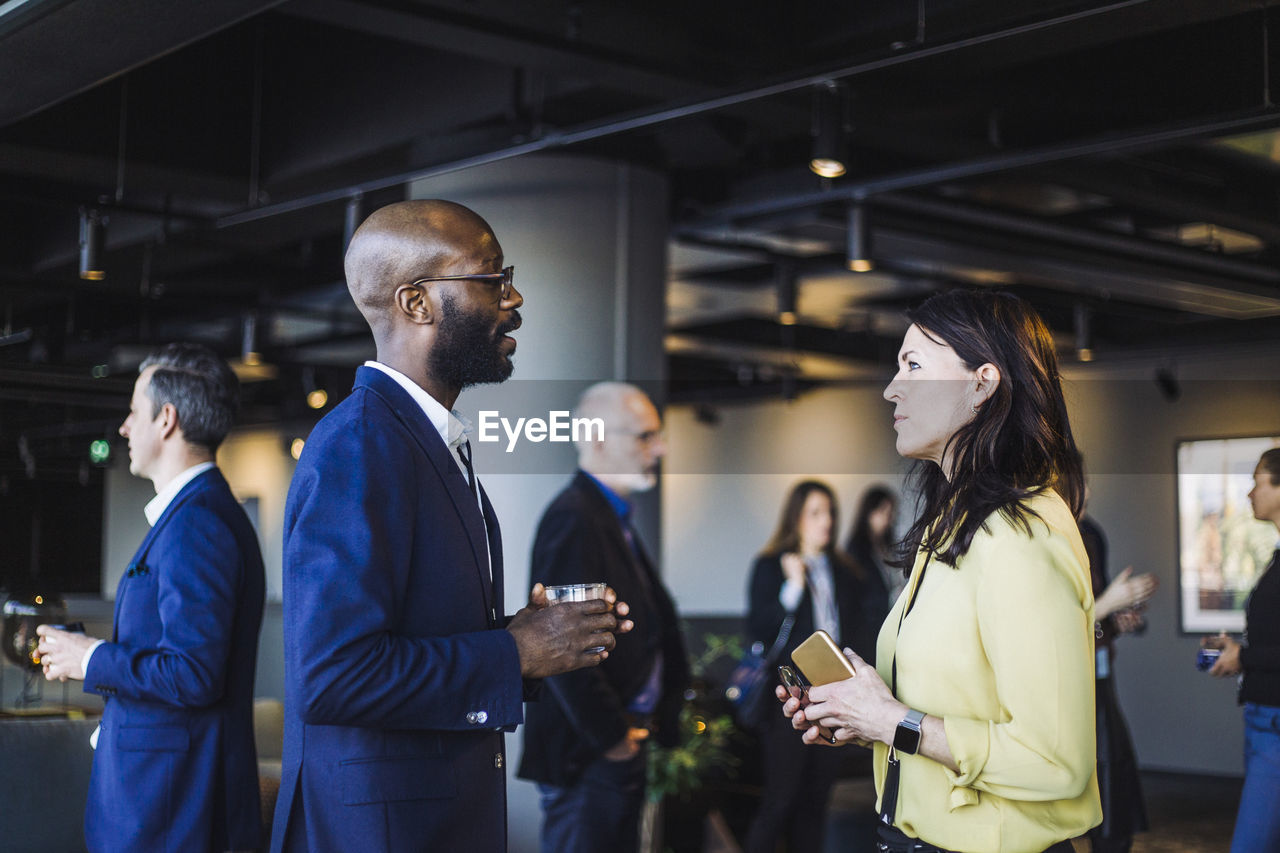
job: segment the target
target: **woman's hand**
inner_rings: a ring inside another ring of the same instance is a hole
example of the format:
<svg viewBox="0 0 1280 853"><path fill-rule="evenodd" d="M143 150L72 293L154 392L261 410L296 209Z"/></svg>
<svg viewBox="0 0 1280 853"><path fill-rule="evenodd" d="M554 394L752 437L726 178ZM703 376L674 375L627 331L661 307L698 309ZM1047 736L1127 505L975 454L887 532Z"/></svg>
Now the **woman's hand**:
<svg viewBox="0 0 1280 853"><path fill-rule="evenodd" d="M803 559L797 553L784 553L780 559L781 565L784 575L784 579L801 587L805 587L806 568Z"/></svg>
<svg viewBox="0 0 1280 853"><path fill-rule="evenodd" d="M909 709L895 699L874 668L848 649L843 652L854 667L856 675L838 682L809 688L807 705L801 708L799 700L789 714L793 727L804 732L803 738L807 744L820 742L816 727L820 725L830 730L838 743L892 742L897 725ZM792 702L784 706L784 714Z"/></svg>
<svg viewBox="0 0 1280 853"><path fill-rule="evenodd" d="M817 732L816 736L802 738L807 743L814 743L832 746L841 746L850 741L840 741L826 728L809 722L797 721L795 715L810 704L807 695L798 688L790 688L780 685L775 688L775 694L780 701L784 701L783 710L784 716L791 720L794 728L806 732L811 729ZM866 746L871 745L858 741L859 745Z"/></svg>
<svg viewBox="0 0 1280 853"><path fill-rule="evenodd" d="M1202 640L1202 647L1219 649L1223 652L1209 672L1211 676L1222 678L1238 675L1242 669L1240 661L1241 644L1224 633L1214 637L1207 637Z"/></svg>
<svg viewBox="0 0 1280 853"><path fill-rule="evenodd" d="M1133 576L1134 567L1129 566L1113 579L1104 591L1095 601L1095 619L1100 620L1117 612L1134 608L1143 604L1151 597L1158 585L1158 580L1150 573Z"/></svg>

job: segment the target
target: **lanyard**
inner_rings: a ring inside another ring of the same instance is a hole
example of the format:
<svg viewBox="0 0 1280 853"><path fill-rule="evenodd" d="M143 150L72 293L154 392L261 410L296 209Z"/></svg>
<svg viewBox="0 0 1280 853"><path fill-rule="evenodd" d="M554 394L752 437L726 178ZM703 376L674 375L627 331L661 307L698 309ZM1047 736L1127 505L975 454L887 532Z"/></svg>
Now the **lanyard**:
<svg viewBox="0 0 1280 853"><path fill-rule="evenodd" d="M882 805L879 820L882 825L893 826L900 782L900 762L892 745L890 745L887 769L882 797ZM906 616L912 609L918 596L932 553L928 551L925 561L920 570L905 607L900 617L896 639L900 639L901 628ZM891 691L896 699L897 691L897 669L896 664L897 640L891 665Z"/></svg>

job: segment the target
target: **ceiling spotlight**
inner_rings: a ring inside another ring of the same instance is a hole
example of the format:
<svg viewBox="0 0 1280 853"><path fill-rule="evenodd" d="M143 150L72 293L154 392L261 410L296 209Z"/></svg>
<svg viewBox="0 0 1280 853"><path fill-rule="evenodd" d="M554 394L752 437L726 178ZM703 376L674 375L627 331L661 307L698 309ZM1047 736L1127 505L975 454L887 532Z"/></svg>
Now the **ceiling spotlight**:
<svg viewBox="0 0 1280 853"><path fill-rule="evenodd" d="M788 326L795 325L797 321L797 280L794 262L785 259L781 259L775 263L775 281L778 315L778 321L781 325Z"/></svg>
<svg viewBox="0 0 1280 853"><path fill-rule="evenodd" d="M343 244L344 250L348 247L355 232L363 219L363 192L357 191L348 197L345 207L344 218Z"/></svg>
<svg viewBox="0 0 1280 853"><path fill-rule="evenodd" d="M79 277L84 280L99 281L105 279L106 275L101 259L105 235L106 221L97 210L81 208L79 223Z"/></svg>
<svg viewBox="0 0 1280 853"><path fill-rule="evenodd" d="M322 409L328 402L328 393L316 380L315 370L313 366L307 365L302 368L301 379L307 405L314 410Z"/></svg>
<svg viewBox="0 0 1280 853"><path fill-rule="evenodd" d="M305 440L300 437L296 437L291 441L289 450L291 457L295 460L299 460L305 446Z"/></svg>
<svg viewBox="0 0 1280 853"><path fill-rule="evenodd" d="M230 365L241 383L263 381L275 379L278 374L278 368L264 359L258 347L258 317L250 311L242 317L241 338L241 350L240 357L231 361Z"/></svg>
<svg viewBox="0 0 1280 853"><path fill-rule="evenodd" d="M813 145L812 156L809 164L811 171L824 178L840 177L846 173L845 152L845 103L843 95L836 83L826 83L815 88L812 127Z"/></svg>
<svg viewBox="0 0 1280 853"><path fill-rule="evenodd" d="M1091 312L1088 306L1082 303L1077 303L1074 307L1074 321L1075 347L1077 359L1081 362L1090 362L1094 360L1093 341L1091 322Z"/></svg>
<svg viewBox="0 0 1280 853"><path fill-rule="evenodd" d="M1169 365L1158 367L1155 372L1154 379L1162 397L1169 403L1176 402L1181 396L1181 386L1174 368Z"/></svg>
<svg viewBox="0 0 1280 853"><path fill-rule="evenodd" d="M871 238L868 214L865 205L859 201L848 205L847 220L847 265L850 270L856 272L869 272L875 267L871 254Z"/></svg>

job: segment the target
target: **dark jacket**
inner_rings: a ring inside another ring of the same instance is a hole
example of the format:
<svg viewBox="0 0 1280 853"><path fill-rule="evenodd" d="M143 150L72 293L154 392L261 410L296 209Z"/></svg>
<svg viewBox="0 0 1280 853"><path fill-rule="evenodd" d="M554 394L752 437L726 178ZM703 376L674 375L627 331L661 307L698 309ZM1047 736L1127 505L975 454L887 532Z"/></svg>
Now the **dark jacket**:
<svg viewBox="0 0 1280 853"><path fill-rule="evenodd" d="M840 620L840 637L836 639L842 647L850 647L867 662L874 663L875 644L883 618L882 613L876 618L879 607L872 583L859 579L851 568L833 560L831 566ZM766 650L772 646L787 612L778 599L784 579L780 556L761 555L754 563L749 584L749 606L747 622L747 644L758 641L764 642ZM778 663L790 663L790 652L815 631L811 593L807 585L796 610L796 622Z"/></svg>
<svg viewBox="0 0 1280 853"><path fill-rule="evenodd" d="M654 715L657 741L668 746L676 742L678 718L690 673L674 606L638 537L629 545L618 517L599 485L580 471L553 501L540 521L533 546L530 582L551 585L605 581L630 608L635 629L617 637L617 646L602 665L544 679L540 700L527 704L523 754L517 774L522 778L560 786L572 784L589 764L624 738L629 726L626 706L646 683L657 651L663 654L662 694Z"/></svg>
<svg viewBox="0 0 1280 853"><path fill-rule="evenodd" d="M1276 618L1280 611L1280 549L1274 555L1249 597L1246 608L1247 645L1241 648L1240 659L1243 674L1238 701L1280 707L1280 618Z"/></svg>

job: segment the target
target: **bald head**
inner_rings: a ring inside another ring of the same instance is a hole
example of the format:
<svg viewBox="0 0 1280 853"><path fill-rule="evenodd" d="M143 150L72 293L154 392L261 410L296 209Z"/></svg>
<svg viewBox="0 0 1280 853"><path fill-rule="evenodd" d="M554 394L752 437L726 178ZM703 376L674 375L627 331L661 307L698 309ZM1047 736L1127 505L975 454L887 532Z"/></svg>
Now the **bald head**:
<svg viewBox="0 0 1280 853"><path fill-rule="evenodd" d="M601 419L604 423L604 441L579 441L579 467L624 496L633 492L644 491L656 484L658 462L665 455L666 446L661 434L661 418L656 408L646 393L634 385L618 382L602 382L591 386L584 392L574 411L574 418Z"/></svg>
<svg viewBox="0 0 1280 853"><path fill-rule="evenodd" d="M378 338L391 324L396 288L416 280L434 275L464 274L475 271L475 265L501 255L501 250L491 228L483 218L464 206L444 200L412 200L388 205L372 213L355 232L345 256L345 275L352 298Z"/></svg>

